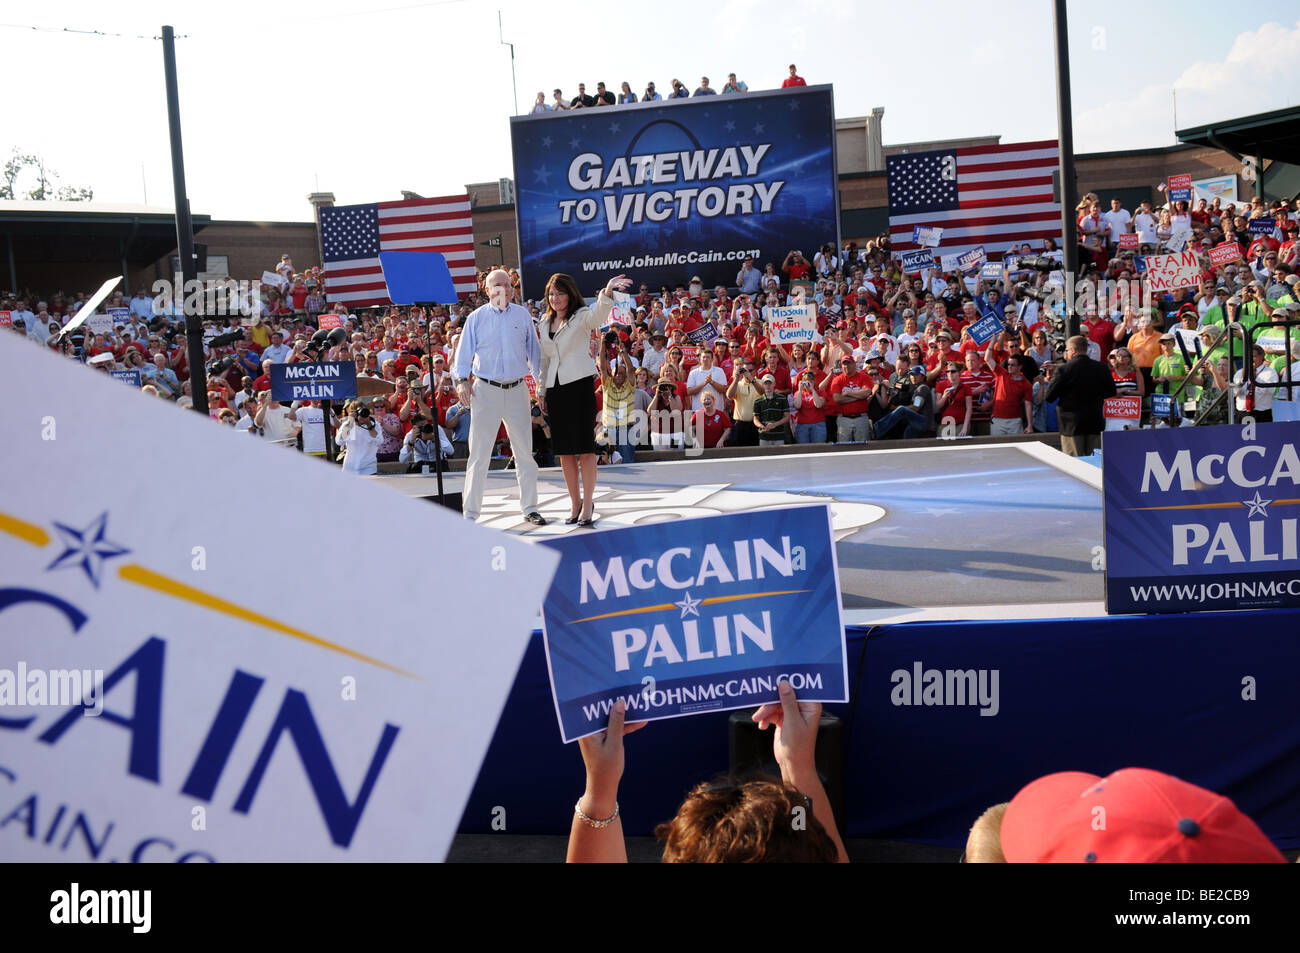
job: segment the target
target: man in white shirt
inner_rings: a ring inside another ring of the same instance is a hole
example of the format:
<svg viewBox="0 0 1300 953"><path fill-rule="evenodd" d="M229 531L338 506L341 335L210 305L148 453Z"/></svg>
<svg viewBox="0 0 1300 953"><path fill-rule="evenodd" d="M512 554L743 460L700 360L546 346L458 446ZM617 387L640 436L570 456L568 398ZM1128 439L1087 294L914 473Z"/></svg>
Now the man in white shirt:
<svg viewBox="0 0 1300 953"><path fill-rule="evenodd" d="M662 331L651 334L651 347L643 352L641 364L646 369L653 380L657 380L664 361L666 357L667 336Z"/></svg>
<svg viewBox="0 0 1300 953"><path fill-rule="evenodd" d="M1119 236L1128 233L1133 219L1130 213L1123 207L1120 198L1111 198L1111 210L1101 215L1101 221L1109 231L1109 240L1112 247L1117 246L1119 241Z"/></svg>
<svg viewBox="0 0 1300 953"><path fill-rule="evenodd" d="M289 415L302 428L303 452L310 455L324 457L326 450L326 445L324 423L325 417L323 408L318 401L301 401L296 403Z"/></svg>
<svg viewBox="0 0 1300 953"><path fill-rule="evenodd" d="M1253 349L1254 363L1249 382L1244 379L1245 368L1239 369L1233 379L1233 391L1239 416L1245 415L1252 416L1256 422L1272 422L1272 407L1275 387L1256 386L1256 382L1263 384L1278 383L1279 377L1276 370L1266 362L1266 354L1262 345L1256 344Z"/></svg>
<svg viewBox="0 0 1300 953"><path fill-rule="evenodd" d="M1138 235L1140 244L1158 244L1157 227L1157 221L1151 210L1151 205L1149 201L1143 201L1138 212L1133 219L1133 226Z"/></svg>
<svg viewBox="0 0 1300 953"><path fill-rule="evenodd" d="M258 409L254 419L255 425L261 428L265 438L283 446L289 446L302 427L293 417L291 410L280 403L271 399L270 390L260 392Z"/></svg>
<svg viewBox="0 0 1300 953"><path fill-rule="evenodd" d="M692 402L692 410L702 409L702 396L706 389L712 390L718 403L722 404L727 386L726 373L714 364L714 356L711 349L702 347L699 351L699 364L690 371L687 380L687 392Z"/></svg>

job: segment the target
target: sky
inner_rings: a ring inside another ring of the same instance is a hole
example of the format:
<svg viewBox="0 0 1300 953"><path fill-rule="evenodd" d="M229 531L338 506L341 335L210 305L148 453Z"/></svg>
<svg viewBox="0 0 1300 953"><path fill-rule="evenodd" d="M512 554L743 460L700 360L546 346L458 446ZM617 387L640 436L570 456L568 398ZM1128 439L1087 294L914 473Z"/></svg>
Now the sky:
<svg viewBox="0 0 1300 953"><path fill-rule="evenodd" d="M796 4L751 0L657 0L653 4L538 2L523 0L370 0L320 0L282 17L272 5L236 0L213 4L49 1L0 15L9 76L29 78L10 87L0 139L0 155L39 153L65 184L93 187L96 201L174 206L160 34L164 22L175 26L187 185L192 211L219 219L310 221L309 192L333 192L339 205L398 199L403 189L430 196L463 193L465 184L512 176L508 117L515 112L510 46L513 42L518 108L527 112L539 91L561 87L568 98L602 80L615 92L624 79L639 93L651 79L662 92L675 77L693 89L704 74L719 88L732 70L753 89L778 87L792 61L810 84L833 83L837 117L863 116L882 106L884 144L993 135L1008 143L1057 137L1053 4L1038 0L978 4L933 0L904 19L897 3L803 0ZM1241 8L1203 1L1143 3L1074 0L1069 16L1075 146L1079 153L1173 145L1178 128L1297 104L1300 99L1300 23L1294 0L1257 0Z"/></svg>

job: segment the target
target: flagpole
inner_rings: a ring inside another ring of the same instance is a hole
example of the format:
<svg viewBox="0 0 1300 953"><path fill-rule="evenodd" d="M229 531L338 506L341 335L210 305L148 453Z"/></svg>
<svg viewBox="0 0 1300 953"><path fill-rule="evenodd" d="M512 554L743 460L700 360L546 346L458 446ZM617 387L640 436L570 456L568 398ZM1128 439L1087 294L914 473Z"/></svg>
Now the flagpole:
<svg viewBox="0 0 1300 953"><path fill-rule="evenodd" d="M1066 0L1054 0L1053 7L1055 34L1058 111L1058 151L1063 247L1063 266L1066 279L1065 316L1069 337L1080 334L1080 325L1074 299L1074 278L1078 273L1079 256L1077 226L1073 208L1076 186L1073 148L1072 115Z"/></svg>

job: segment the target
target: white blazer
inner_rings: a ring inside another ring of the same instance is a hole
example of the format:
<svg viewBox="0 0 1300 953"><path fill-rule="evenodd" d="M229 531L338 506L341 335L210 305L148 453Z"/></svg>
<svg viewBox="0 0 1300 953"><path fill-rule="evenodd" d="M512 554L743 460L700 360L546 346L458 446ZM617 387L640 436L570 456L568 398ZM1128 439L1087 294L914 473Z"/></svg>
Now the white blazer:
<svg viewBox="0 0 1300 953"><path fill-rule="evenodd" d="M590 353L590 335L604 323L613 307L613 299L600 294L594 309L584 306L574 313L552 338L550 331L550 320L544 317L539 324L541 355L540 387L544 391L558 384L568 384L585 377L595 376L599 370Z"/></svg>

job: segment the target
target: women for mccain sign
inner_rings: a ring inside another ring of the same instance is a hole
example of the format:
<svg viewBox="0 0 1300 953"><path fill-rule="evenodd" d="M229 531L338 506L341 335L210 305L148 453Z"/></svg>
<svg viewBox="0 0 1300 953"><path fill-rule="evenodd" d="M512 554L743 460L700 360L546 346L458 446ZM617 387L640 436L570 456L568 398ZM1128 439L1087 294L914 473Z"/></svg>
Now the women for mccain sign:
<svg viewBox="0 0 1300 953"><path fill-rule="evenodd" d="M708 97L512 118L515 189L525 294L536 297L554 272L573 274L584 291L604 284L613 274L634 272L639 283L675 285L699 274L707 285L732 285L746 255L779 263L793 247L810 256L824 243L838 240L832 92L828 85L750 94Z"/></svg>
<svg viewBox="0 0 1300 953"><path fill-rule="evenodd" d="M1300 606L1300 423L1263 424L1110 432L1105 435L1103 476L1107 583L1108 612L1168 612Z"/></svg>
<svg viewBox="0 0 1300 953"><path fill-rule="evenodd" d="M812 505L652 524L544 541L562 554L560 567L543 606L543 623L553 694L565 742L603 730L614 702L625 701L628 721L655 720L759 705L777 700L777 683L788 679L803 701L847 701L846 659L835 553L828 507Z"/></svg>

